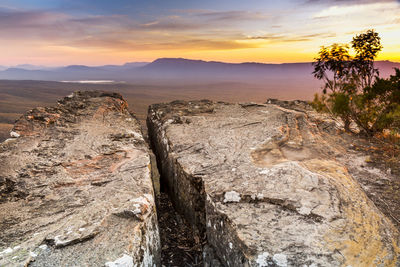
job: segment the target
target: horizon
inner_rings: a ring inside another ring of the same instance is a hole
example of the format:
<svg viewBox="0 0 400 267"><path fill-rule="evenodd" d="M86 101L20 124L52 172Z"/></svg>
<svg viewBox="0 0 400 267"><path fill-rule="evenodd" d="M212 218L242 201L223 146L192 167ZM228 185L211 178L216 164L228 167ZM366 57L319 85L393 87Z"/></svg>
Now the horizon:
<svg viewBox="0 0 400 267"><path fill-rule="evenodd" d="M152 0L144 2L135 0L98 1L94 3L88 0L79 1L55 0L34 1L30 0L3 0L0 4L0 21L3 26L0 32L2 55L0 66L12 66L26 64L54 67L72 65L100 66L105 65L119 65L129 62L151 62L159 58L186 58L197 60L237 63L253 62L271 64L312 62L321 46L336 43L349 43L355 35L373 28L380 34L384 48L376 60L400 61L400 46L397 41L400 34L400 0L385 0L377 2L369 0L287 0L278 2L270 0L265 1L255 0L244 2L238 0L204 1L188 1L176 0L170 1Z"/></svg>
<svg viewBox="0 0 400 267"><path fill-rule="evenodd" d="M172 59L192 61L200 61L208 63L213 63L236 64L259 64L272 65L295 64L310 64L314 61L294 62L284 62L280 63L266 62L246 61L240 62L230 62L214 60L207 60L187 58L169 58L158 58L152 61L145 62L135 61L124 62L120 64L114 64L94 65L90 65L75 63L77 64L59 65L55 66L45 65L36 65L28 63L21 63L14 65L0 65L1 67L14 68L19 68L23 69L23 66L41 67L48 68L60 68L74 66L97 67L101 67L109 65L112 66L123 66L127 64L136 64L134 63L148 64L152 63L158 60L167 59ZM377 60L374 62L383 62L400 63L400 61L388 60Z"/></svg>

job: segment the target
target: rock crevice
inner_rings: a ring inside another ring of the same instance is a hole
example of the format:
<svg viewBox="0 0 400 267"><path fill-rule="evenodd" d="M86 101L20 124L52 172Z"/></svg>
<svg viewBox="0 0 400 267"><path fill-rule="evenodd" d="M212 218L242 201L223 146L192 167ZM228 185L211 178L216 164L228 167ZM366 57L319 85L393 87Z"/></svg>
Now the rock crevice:
<svg viewBox="0 0 400 267"><path fill-rule="evenodd" d="M339 158L344 151L342 147L331 142L332 136L340 127L335 121L322 118L303 107L293 109L290 104L277 101L259 105L218 103L207 101L196 101L188 102L179 101L170 103L150 106L147 121L150 138L159 163L163 179L175 205L201 235L206 236L205 254L215 254L223 266L395 266L400 265L399 232L366 195L358 183ZM211 267L213 258L205 262Z"/></svg>
<svg viewBox="0 0 400 267"><path fill-rule="evenodd" d="M356 159L346 160L346 143L335 135L341 126L335 121L315 113L303 101L291 102L270 99L266 104L232 104L205 100L188 102L178 101L150 106L147 121L150 142L162 177L161 185L168 194L178 212L184 216L192 228L183 231L195 235L185 243L196 243L196 265L202 245L204 266L400 266L400 235L398 230L364 193L369 189L358 184L366 170L358 166L350 166ZM0 266L7 266L161 266L161 248L157 218L154 187L159 187L151 181L155 166L138 122L128 110L127 104L120 94L94 91L90 92L77 92L59 101L57 106L30 110L17 121L11 133L11 138L0 144ZM179 221L181 217L170 214L162 217L164 221ZM159 206L168 211L170 203ZM381 176L379 169L372 172Z"/></svg>

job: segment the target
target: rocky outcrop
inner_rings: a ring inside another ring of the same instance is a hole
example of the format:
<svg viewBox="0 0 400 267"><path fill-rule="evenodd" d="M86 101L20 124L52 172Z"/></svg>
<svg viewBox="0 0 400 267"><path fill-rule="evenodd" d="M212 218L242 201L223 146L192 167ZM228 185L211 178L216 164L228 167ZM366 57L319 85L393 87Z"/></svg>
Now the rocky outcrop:
<svg viewBox="0 0 400 267"><path fill-rule="evenodd" d="M285 106L271 100L268 104L229 104L220 102L200 101L187 102L177 101L166 104L153 105L149 108L148 125L150 137L166 187L176 207L191 223L198 233L206 239L205 260L212 262L212 254L216 254L223 266L400 266L400 248L399 233L392 223L372 202L340 158L345 152L341 146L330 141L340 126L334 120L324 120L302 109L295 110L289 105Z"/></svg>
<svg viewBox="0 0 400 267"><path fill-rule="evenodd" d="M160 246L150 167L150 153L141 133L140 126L134 117L128 112L127 104L119 94L102 92L77 92L59 101L55 107L33 109L19 119L11 133L12 138L0 144L0 266L158 266L160 259Z"/></svg>

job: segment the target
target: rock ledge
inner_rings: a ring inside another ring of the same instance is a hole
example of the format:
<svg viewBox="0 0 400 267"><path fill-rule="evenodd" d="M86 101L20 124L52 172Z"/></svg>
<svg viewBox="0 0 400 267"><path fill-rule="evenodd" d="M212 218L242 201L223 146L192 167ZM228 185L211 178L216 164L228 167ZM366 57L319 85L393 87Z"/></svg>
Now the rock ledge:
<svg viewBox="0 0 400 267"><path fill-rule="evenodd" d="M182 101L153 105L149 108L148 123L150 137L169 192L175 205L186 217L197 231L207 239L206 254L216 254L223 266L400 266L399 232L366 195L361 187L338 158L343 152L339 146L334 146L327 140L338 128L334 121L322 121L303 110L292 109L289 105L281 106L278 101L272 101L268 104L231 104L204 100L188 102Z"/></svg>
<svg viewBox="0 0 400 267"><path fill-rule="evenodd" d="M158 266L160 261L160 246L150 167L149 150L144 141L138 122L128 111L127 104L119 94L103 92L77 92L61 100L57 106L33 109L16 122L11 138L0 145L0 266L92 266Z"/></svg>

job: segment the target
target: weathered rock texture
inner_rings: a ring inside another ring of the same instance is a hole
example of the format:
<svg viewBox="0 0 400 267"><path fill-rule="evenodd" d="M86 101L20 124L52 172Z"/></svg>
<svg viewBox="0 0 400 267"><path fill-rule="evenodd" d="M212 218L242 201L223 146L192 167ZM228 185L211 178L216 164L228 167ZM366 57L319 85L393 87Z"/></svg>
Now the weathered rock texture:
<svg viewBox="0 0 400 267"><path fill-rule="evenodd" d="M335 146L328 137L336 132L335 121L321 120L302 109L298 110L273 104L264 105L215 103L207 101L181 102L177 101L167 104L152 105L149 110L148 125L150 136L169 192L178 208L201 234L206 234L208 243L224 266L400 266L399 232L366 195L361 187L338 158L345 152L339 145Z"/></svg>
<svg viewBox="0 0 400 267"><path fill-rule="evenodd" d="M6 141L0 145L0 266L101 266L157 266L160 259L160 246L150 168L149 150L143 139L138 122L127 110L127 105L120 95L102 92L78 92L61 100L56 107L32 109L16 123L12 133L13 138Z"/></svg>

